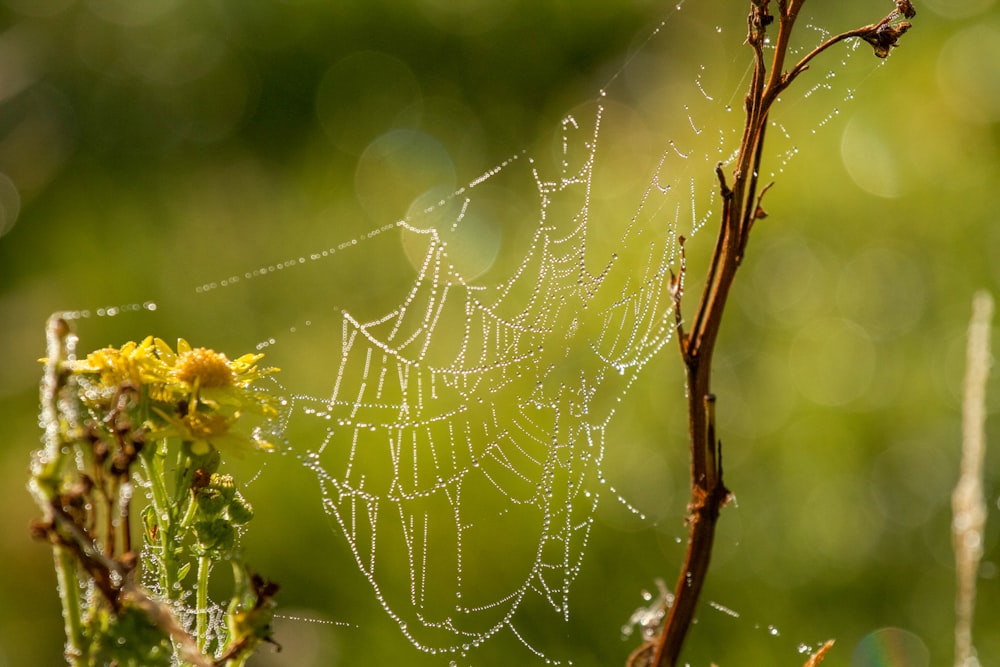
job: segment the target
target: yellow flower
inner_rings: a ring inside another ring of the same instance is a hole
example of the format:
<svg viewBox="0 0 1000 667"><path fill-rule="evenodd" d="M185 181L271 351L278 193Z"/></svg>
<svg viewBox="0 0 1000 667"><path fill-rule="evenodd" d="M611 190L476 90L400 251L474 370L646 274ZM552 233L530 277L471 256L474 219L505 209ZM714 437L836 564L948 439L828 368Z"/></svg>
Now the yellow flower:
<svg viewBox="0 0 1000 667"><path fill-rule="evenodd" d="M156 353L153 337L149 336L139 343L131 341L118 348L109 347L92 352L83 360L70 362L70 370L76 375L99 375L99 394L108 395L124 387L131 387L138 389L143 386L161 387L169 381L170 369Z"/></svg>
<svg viewBox="0 0 1000 667"><path fill-rule="evenodd" d="M170 424L160 437L175 436L192 443L192 453L205 454L210 446L219 449L230 449L238 454L253 449L273 450L274 446L256 435L251 437L239 430L233 428L244 412L250 411L266 418L276 417L278 413L272 396L251 386L256 381L279 370L275 368L258 368L257 363L264 354L247 354L231 361L226 355L204 347L193 348L185 339L178 339L176 352L164 341L158 338L153 341L158 357L167 366L170 382L167 386L177 402L186 408L173 415L156 410Z"/></svg>
<svg viewBox="0 0 1000 667"><path fill-rule="evenodd" d="M204 389L211 388L223 388L235 385L236 373L225 354L220 353L204 348L194 348L180 354L175 365L174 374L177 379L193 387L196 386Z"/></svg>
<svg viewBox="0 0 1000 667"><path fill-rule="evenodd" d="M166 422L166 426L149 434L150 438L155 440L174 437L190 443L192 453L198 455L207 454L212 447L221 450L228 450L238 455L256 449L268 451L273 450L274 446L265 440L250 437L231 428L239 421L241 415L238 411L230 416L216 411L198 411L193 404L186 414L170 414L158 408L153 410Z"/></svg>
<svg viewBox="0 0 1000 667"><path fill-rule="evenodd" d="M273 417L277 415L270 396L250 388L251 384L269 374L277 372L276 368L258 368L257 363L265 355L261 354L246 354L232 361L226 355L207 348L192 348L186 340L179 338L176 354L164 340L156 338L154 343L159 358L170 368L169 373L174 382L171 388L175 394L193 397L213 407L224 405L237 409L248 409L267 417Z"/></svg>
<svg viewBox="0 0 1000 667"><path fill-rule="evenodd" d="M192 387L197 385L203 388L245 387L264 376L277 371L273 368L258 369L257 362L263 358L264 354L246 354L234 360L229 360L226 355L207 348L192 348L184 338L178 339L176 354L167 343L157 337L154 342L159 358L174 369L174 377Z"/></svg>
<svg viewBox="0 0 1000 667"><path fill-rule="evenodd" d="M143 394L148 402L142 412L152 439L175 437L191 444L193 454L206 454L211 447L240 451L275 448L261 437L245 435L246 428L237 430L233 428L243 413L251 412L268 419L278 416L274 397L250 385L279 369L257 367L263 354L246 354L232 361L224 354L204 347L192 348L186 340L179 338L176 352L163 340L149 336L140 343L128 342L120 348L108 347L91 353L83 360L70 363L70 371L87 379L81 386L83 400L93 406L106 405L108 400L126 387L146 390Z"/></svg>

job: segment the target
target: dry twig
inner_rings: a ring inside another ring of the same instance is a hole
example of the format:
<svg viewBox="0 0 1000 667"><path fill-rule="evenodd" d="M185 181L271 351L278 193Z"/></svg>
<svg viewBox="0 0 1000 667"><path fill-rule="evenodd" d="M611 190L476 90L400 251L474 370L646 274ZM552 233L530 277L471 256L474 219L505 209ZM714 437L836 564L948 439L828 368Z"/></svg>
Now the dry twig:
<svg viewBox="0 0 1000 667"><path fill-rule="evenodd" d="M993 300L987 292L981 292L974 295L973 312L968 332L967 361L964 389L962 454L959 480L952 494L952 506L953 512L952 535L956 564L956 582L955 667L967 667L976 663L972 638L972 625L976 595L976 579L982 552L983 533L987 512L983 491L983 463L985 452L986 386L991 362L990 347L990 328L993 310Z"/></svg>
<svg viewBox="0 0 1000 667"><path fill-rule="evenodd" d="M760 201L770 184L759 189L758 177L768 116L779 95L809 67L809 63L828 48L851 37L861 39L873 46L876 56L885 57L911 25L899 19L916 15L910 0L896 0L894 10L876 23L836 35L812 50L789 69L785 68L792 31L805 0L777 0L777 15L771 13L771 0L750 0L746 43L753 49L754 65L749 89L744 101L745 125L730 187L720 165L716 170L723 202L722 219L701 298L687 331L680 326L681 291L673 286L683 284L683 277L673 277L671 286L678 319L678 338L686 370L691 460L691 501L688 506L689 538L684 562L673 592L675 596L660 634L649 649L642 651L643 660L653 667L675 666L695 612L711 557L715 527L721 509L731 495L723 482L721 443L716 438L714 416L716 399L710 389L712 359L725 305L755 221L765 216ZM768 29L778 22L769 65L765 57Z"/></svg>

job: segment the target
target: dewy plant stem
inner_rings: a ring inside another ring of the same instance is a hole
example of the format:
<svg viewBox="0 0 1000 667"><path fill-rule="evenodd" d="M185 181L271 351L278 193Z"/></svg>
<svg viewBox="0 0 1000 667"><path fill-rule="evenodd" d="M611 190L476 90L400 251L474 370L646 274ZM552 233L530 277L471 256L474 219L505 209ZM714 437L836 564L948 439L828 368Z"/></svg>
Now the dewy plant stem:
<svg viewBox="0 0 1000 667"><path fill-rule="evenodd" d="M258 353L230 360L224 355L179 341L176 352L157 338L96 351L80 361L72 352L75 340L67 322L56 315L47 325L48 353L40 394L45 445L33 455L29 487L43 514L32 526L34 536L51 544L67 639L65 657L72 666L166 667L176 665L202 667L244 660L262 642L270 640L270 618L277 586L257 576L251 591L239 587L228 605L211 602L208 591L213 563L224 561L244 570L238 536L254 514L231 475L217 473L223 459L218 447L273 450L256 428L248 436L235 428L242 414L253 411L266 419L278 416L270 396L249 386L252 382L277 369L257 369ZM133 545L130 527L134 484L147 490L148 505L141 509L143 546ZM193 584L188 575L196 561L198 566ZM177 464L167 471L168 456ZM210 656L225 656L223 663Z"/></svg>

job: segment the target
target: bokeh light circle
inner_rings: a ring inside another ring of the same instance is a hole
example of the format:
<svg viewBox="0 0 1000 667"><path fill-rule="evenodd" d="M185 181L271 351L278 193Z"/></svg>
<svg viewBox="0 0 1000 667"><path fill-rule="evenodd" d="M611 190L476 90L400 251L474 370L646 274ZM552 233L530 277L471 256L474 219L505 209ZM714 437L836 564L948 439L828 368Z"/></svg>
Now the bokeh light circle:
<svg viewBox="0 0 1000 667"><path fill-rule="evenodd" d="M886 627L870 633L857 644L852 656L851 667L930 667L930 654L924 642L916 634L900 628Z"/></svg>
<svg viewBox="0 0 1000 667"><path fill-rule="evenodd" d="M465 281L470 282L488 271L497 259L502 245L503 231L495 218L489 215L491 208L488 201L483 205L468 209L464 198L450 196L452 191L439 187L427 191L413 201L407 214L407 218L413 220L418 228L422 228L431 221L440 241L446 244L446 261ZM423 264L429 241L428 235L404 230L402 241L404 251L412 266L417 269Z"/></svg>
<svg viewBox="0 0 1000 667"><path fill-rule="evenodd" d="M869 334L854 322L841 318L832 317L813 321L802 328L789 349L788 364L798 388L805 397L821 405L834 406L844 405L862 397L872 381L877 356L874 344Z"/></svg>
<svg viewBox="0 0 1000 667"><path fill-rule="evenodd" d="M416 128L420 119L422 92L421 87L411 69L399 59L384 53L375 51L361 51L349 55L334 64L327 70L319 84L315 100L316 113L323 130L336 147L352 155L358 155L378 136L393 128Z"/></svg>
<svg viewBox="0 0 1000 667"><path fill-rule="evenodd" d="M173 11L178 4L178 0L144 0L138 3L131 0L87 0L86 4L88 9L102 19L111 23L123 26L139 26L151 24Z"/></svg>
<svg viewBox="0 0 1000 667"><path fill-rule="evenodd" d="M951 37L941 50L938 62L938 80L944 99L948 101L953 112L969 121L988 124L1000 121L1000 28L986 23L971 26Z"/></svg>
<svg viewBox="0 0 1000 667"><path fill-rule="evenodd" d="M52 17L61 14L74 4L74 0L4 0L4 5L16 12L25 15L35 17Z"/></svg>
<svg viewBox="0 0 1000 667"><path fill-rule="evenodd" d="M920 5L921 7L925 6L932 11L940 15L951 19L966 18L981 14L992 8L995 4L995 0L921 0Z"/></svg>
<svg viewBox="0 0 1000 667"><path fill-rule="evenodd" d="M876 196L887 198L895 198L905 193L898 163L899 156L893 153L885 138L885 132L875 124L870 122L861 115L855 115L843 131L841 143L841 155L843 163L849 175L859 187Z"/></svg>
<svg viewBox="0 0 1000 667"><path fill-rule="evenodd" d="M890 339L908 333L918 326L925 313L928 287L926 278L911 249L901 243L884 242L870 245L862 250L840 270L836 296L840 312L847 318L858 322L874 337L881 340Z"/></svg>
<svg viewBox="0 0 1000 667"><path fill-rule="evenodd" d="M448 152L436 139L424 133L405 129L396 129L379 136L364 149L358 160L355 171L355 193L359 202L371 219L380 224L403 218L415 199L432 188L442 188L450 192L456 188L456 177L454 165Z"/></svg>
<svg viewBox="0 0 1000 667"><path fill-rule="evenodd" d="M485 34L496 27L509 13L513 5L502 0L464 0L458 3L451 0L418 0L416 4L429 22L439 29L461 35L476 35Z"/></svg>

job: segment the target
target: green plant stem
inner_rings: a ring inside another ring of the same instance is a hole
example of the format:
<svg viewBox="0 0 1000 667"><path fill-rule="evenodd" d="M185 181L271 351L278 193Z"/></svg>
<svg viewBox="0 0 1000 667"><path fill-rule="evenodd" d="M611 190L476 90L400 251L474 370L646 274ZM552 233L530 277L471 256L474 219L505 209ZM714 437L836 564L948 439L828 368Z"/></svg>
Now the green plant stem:
<svg viewBox="0 0 1000 667"><path fill-rule="evenodd" d="M48 321L46 327L47 356L45 370L40 390L41 417L45 433L45 446L32 462L29 489L43 513L44 519L54 526L55 518L52 511L52 504L58 496L63 482L61 473L69 452L64 422L60 416L59 403L70 380L61 367L74 354L75 340L66 321L54 314ZM52 545L58 592L62 608L66 638L65 656L70 665L84 665L84 632L81 610L80 587L75 557L67 548L55 543Z"/></svg>
<svg viewBox="0 0 1000 667"><path fill-rule="evenodd" d="M77 575L76 560L73 554L63 546L53 546L58 591L63 611L64 624L67 640L65 656L69 664L74 667L82 667L86 664L84 658L84 629L80 611L81 605L79 581Z"/></svg>
<svg viewBox="0 0 1000 667"><path fill-rule="evenodd" d="M160 445L151 448L148 452L144 451L141 457L143 469L149 482L152 496L151 500L158 522L163 521L165 517L169 517L170 511L170 505L169 496L164 481L164 472L162 462L163 456L160 452Z"/></svg>
<svg viewBox="0 0 1000 667"><path fill-rule="evenodd" d="M196 597L196 640L199 651L204 653L207 643L208 613L208 587L211 562L207 556L200 556L198 562L198 567Z"/></svg>
<svg viewBox="0 0 1000 667"><path fill-rule="evenodd" d="M176 483L175 490L174 501L178 502L185 498L186 493L190 488L191 481L193 473L191 458L186 452L189 447L189 443L184 442L178 451Z"/></svg>
<svg viewBox="0 0 1000 667"><path fill-rule="evenodd" d="M176 544L176 523L172 506L165 482L165 475L161 445L149 449L148 454L145 449L141 458L143 470L149 482L151 491L151 500L156 519L158 545L160 556L157 563L161 592L165 600L173 602L177 593L175 589L177 567L173 556L172 545Z"/></svg>
<svg viewBox="0 0 1000 667"><path fill-rule="evenodd" d="M197 514L197 503L193 502L188 499L186 510L184 515L178 525L179 530L186 530L192 523Z"/></svg>

